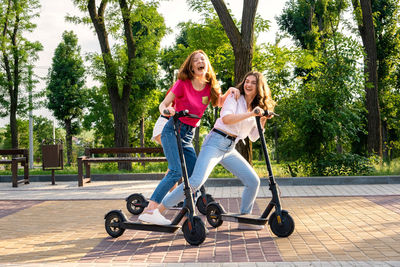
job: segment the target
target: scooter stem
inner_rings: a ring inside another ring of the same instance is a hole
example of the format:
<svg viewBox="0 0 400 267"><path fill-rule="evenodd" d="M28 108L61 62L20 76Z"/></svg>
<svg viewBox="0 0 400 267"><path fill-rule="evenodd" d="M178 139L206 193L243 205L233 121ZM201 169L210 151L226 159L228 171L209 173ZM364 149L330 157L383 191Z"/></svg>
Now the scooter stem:
<svg viewBox="0 0 400 267"><path fill-rule="evenodd" d="M266 218L274 206L279 217L281 216L281 209L279 193L278 191L276 182L273 173L269 157L264 134L261 126L260 119L262 117L256 116L256 122L259 134L259 137L261 141L262 151L263 149L264 156L266 163L269 176L269 185L272 195L272 199L271 201L264 212L262 216L264 218Z"/></svg>
<svg viewBox="0 0 400 267"><path fill-rule="evenodd" d="M179 121L176 115L173 119L174 121L174 125L175 129L178 148L181 165L184 184L184 192L186 201L186 205L189 210L188 214L191 214L190 219L195 215L194 205L193 198L191 195L191 191L188 180L189 178L187 172L185 159L181 142L180 129Z"/></svg>

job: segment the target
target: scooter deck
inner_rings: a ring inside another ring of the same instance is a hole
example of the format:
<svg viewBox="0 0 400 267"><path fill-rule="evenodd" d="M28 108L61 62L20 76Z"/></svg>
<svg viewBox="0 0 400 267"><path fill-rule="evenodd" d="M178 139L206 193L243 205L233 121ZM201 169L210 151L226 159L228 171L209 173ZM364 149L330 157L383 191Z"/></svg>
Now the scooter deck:
<svg viewBox="0 0 400 267"><path fill-rule="evenodd" d="M128 221L124 221L126 222L123 222L123 228L128 229L140 230L149 231L161 232L172 233L176 232L180 227L180 225L161 225L146 223Z"/></svg>
<svg viewBox="0 0 400 267"><path fill-rule="evenodd" d="M262 218L256 215L252 215L246 214L248 215L229 213L224 213L220 215L222 220L225 221L235 222L242 223L257 225L264 225L267 223L268 219L266 218Z"/></svg>

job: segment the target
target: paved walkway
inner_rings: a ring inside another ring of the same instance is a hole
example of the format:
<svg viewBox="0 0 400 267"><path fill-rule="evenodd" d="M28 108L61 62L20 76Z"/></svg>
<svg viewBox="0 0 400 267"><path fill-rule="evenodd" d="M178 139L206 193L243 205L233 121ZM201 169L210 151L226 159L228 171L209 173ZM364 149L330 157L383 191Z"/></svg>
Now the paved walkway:
<svg viewBox="0 0 400 267"><path fill-rule="evenodd" d="M238 231L236 223L224 222L217 230L206 224L210 232L204 243L197 247L189 246L182 235L128 230L121 237L114 239L109 237L104 228L104 214L113 209L120 209L133 220L137 219L126 211L124 198L134 192L141 192L148 197L156 185L158 181L121 181L119 182L94 182L78 189L76 182L60 182L53 186L46 183L39 182L12 188L10 183L0 183L0 265L37 266L197 266L367 266L400 266L400 184L363 185L295 186L281 186L283 207L290 212L296 224L295 232L289 238L277 238L268 227L260 231ZM234 212L239 210L242 187L207 187L207 192L213 195L227 210ZM253 212L259 215L269 201L270 195L268 188L261 188ZM166 216L171 219L178 211L172 210L167 212Z"/></svg>

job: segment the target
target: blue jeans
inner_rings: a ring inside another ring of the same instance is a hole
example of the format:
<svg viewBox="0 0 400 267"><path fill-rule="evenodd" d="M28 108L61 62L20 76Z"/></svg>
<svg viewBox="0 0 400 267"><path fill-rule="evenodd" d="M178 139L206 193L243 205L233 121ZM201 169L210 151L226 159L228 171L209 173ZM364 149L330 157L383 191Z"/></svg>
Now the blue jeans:
<svg viewBox="0 0 400 267"><path fill-rule="evenodd" d="M193 192L199 189L205 182L211 173L214 167L220 162L225 168L241 180L244 185L244 190L242 195L240 212L243 214L250 214L252 210L255 199L257 195L260 183L259 177L251 166L235 148L235 142L217 133L212 131L208 135L204 141L194 169L189 181L192 188ZM180 184L177 188L163 199L162 203L165 207L170 208L184 198L183 188L183 184Z"/></svg>
<svg viewBox="0 0 400 267"><path fill-rule="evenodd" d="M160 182L153 193L150 199L156 203L160 203L171 188L183 176L182 171L177 142L174 127L174 123L173 118L170 118L166 125L165 125L161 134L161 139L163 150L168 162L168 167L169 171L165 177ZM188 176L192 174L197 157L192 144L192 140L194 135L194 127L179 122L180 126L180 133Z"/></svg>

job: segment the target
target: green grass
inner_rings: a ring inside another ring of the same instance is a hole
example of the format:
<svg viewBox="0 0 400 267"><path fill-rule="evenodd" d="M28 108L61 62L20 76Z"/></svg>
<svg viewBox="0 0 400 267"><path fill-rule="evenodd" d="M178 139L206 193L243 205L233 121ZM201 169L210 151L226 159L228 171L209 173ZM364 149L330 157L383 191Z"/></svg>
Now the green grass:
<svg viewBox="0 0 400 267"><path fill-rule="evenodd" d="M151 163L148 163L144 166L139 163L132 163L132 171L118 170L117 163L91 164L91 173L94 174L124 173L163 173L167 170L167 166L168 166L166 162L155 162ZM217 165L209 177L216 178L230 178L235 177L221 165ZM254 167L256 171L260 177L266 177L268 176L266 167L264 161L254 161ZM63 170L56 170L56 174L77 174L77 167L75 163L71 166L65 166ZM44 171L38 166L36 164L34 169L30 169L30 175L51 175L51 171ZM283 172L279 165L273 163L272 167L275 176L280 177L284 176ZM10 166L4 165L7 168L4 170L0 170L0 175L11 175ZM19 171L19 175L23 175L23 171L20 167Z"/></svg>
<svg viewBox="0 0 400 267"><path fill-rule="evenodd" d="M385 162L381 164L378 163L374 165L375 170L373 173L373 175L399 175L400 173L400 158L397 158L388 163L389 162Z"/></svg>
<svg viewBox="0 0 400 267"><path fill-rule="evenodd" d="M91 174L98 174L121 173L164 173L167 169L167 162L154 162L152 163L148 163L144 166L139 163L132 163L132 171L118 170L117 163L113 163L91 164ZM375 170L372 175L400 175L400 158L397 158L390 163L377 164L374 166ZM233 175L220 165L217 165L209 177L216 178L230 178L234 177ZM267 169L264 161L253 161L253 165L257 173L261 177L268 177ZM283 168L284 163L278 165L276 162L272 162L272 169L275 177L288 177ZM71 166L65 166L63 170L56 170L56 174L77 174L77 167L75 163ZM40 165L35 165L35 169L30 169L30 175L51 175L51 171L43 171ZM10 165L0 165L0 175L11 175ZM23 175L23 169L19 168L19 175Z"/></svg>

